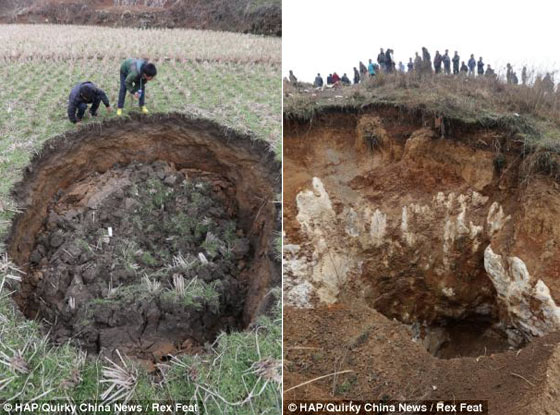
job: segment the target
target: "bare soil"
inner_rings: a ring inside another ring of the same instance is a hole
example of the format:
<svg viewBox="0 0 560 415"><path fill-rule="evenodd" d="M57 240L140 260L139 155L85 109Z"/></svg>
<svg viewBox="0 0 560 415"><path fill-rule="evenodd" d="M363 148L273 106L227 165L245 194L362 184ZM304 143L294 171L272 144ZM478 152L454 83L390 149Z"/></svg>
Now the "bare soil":
<svg viewBox="0 0 560 415"><path fill-rule="evenodd" d="M552 304L560 298L557 264L560 242L560 230L557 224L560 190L552 178L540 175L528 177L523 174L523 155L516 139L506 132L475 128L450 120L443 121L417 111L407 112L391 107L378 107L360 111L329 110L308 121L286 120L284 124L284 218L285 244L284 299L285 389L326 374L348 369L354 372L311 383L286 394L286 399L488 399L491 413L508 414L555 413L559 372L556 320L541 313L539 300L531 298L526 306L498 291L486 268L489 248L508 258L521 258L529 271L532 285L538 279L549 288ZM523 312L532 313L532 324L543 324L545 337L535 336L518 321ZM504 164L497 167L498 155Z"/></svg>
<svg viewBox="0 0 560 415"><path fill-rule="evenodd" d="M92 353L120 350L153 364L170 353L195 352L222 331L241 330L271 306L270 290L280 284L280 266L275 251L274 235L279 229L280 211L273 201L279 191L279 166L267 144L235 133L204 120L195 120L179 115L132 118L127 121L109 122L86 131L75 132L49 140L27 169L24 179L13 191L24 211L15 220L8 241L9 255L27 274L15 298L26 316L42 320L53 341L60 343L71 339Z"/></svg>
<svg viewBox="0 0 560 415"><path fill-rule="evenodd" d="M115 6L113 0L91 0L78 2L74 0L37 0L19 1L7 0L6 4L0 5L0 23L45 23L91 25L116 27L155 28L184 28L238 32L281 37L282 25L281 7L273 3L257 6L246 0L227 1L223 0L202 1L167 1L163 7L148 7L142 2L137 5Z"/></svg>
<svg viewBox="0 0 560 415"><path fill-rule="evenodd" d="M489 400L489 414L557 414L559 355L556 345L560 339L558 333L539 339L519 351L512 351L446 360L434 357L420 344L411 340L412 333L399 322L390 320L365 304L347 303L329 307L320 306L310 309L284 308L284 388L288 389L301 383L336 371L349 370L354 372L317 381L286 393L283 398L293 400L344 399L367 400Z"/></svg>

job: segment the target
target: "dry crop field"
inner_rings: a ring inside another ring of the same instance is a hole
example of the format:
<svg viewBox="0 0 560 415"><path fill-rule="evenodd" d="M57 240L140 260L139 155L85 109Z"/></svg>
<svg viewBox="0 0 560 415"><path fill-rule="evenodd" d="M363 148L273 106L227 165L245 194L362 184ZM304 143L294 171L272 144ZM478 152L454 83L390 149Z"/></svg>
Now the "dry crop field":
<svg viewBox="0 0 560 415"><path fill-rule="evenodd" d="M3 25L0 29L0 75L4 83L0 92L0 232L4 238L19 208L9 194L13 185L22 178L22 171L47 140L57 135L81 129L91 133L102 120L116 117L115 112L108 115L102 105L96 121L87 117L79 128L68 121L66 113L67 100L72 85L89 79L106 91L112 106L116 106L119 83L118 73L122 60L128 57L147 57L158 66L158 76L146 89L146 104L151 113L183 113L209 119L227 127L265 141L279 154L281 147L281 39L238 34L184 30L144 30L73 26ZM0 400L35 400L58 399L71 402L87 399L100 402L121 399L132 401L159 399L170 401L198 400L207 413L245 413L250 414L279 413L280 407L281 312L278 300L273 315L261 316L247 330L220 335L200 353L179 355L166 362L155 375L125 356L109 359L89 356L70 344L54 347L38 322L24 319L11 297L23 274L9 259L4 244L0 246ZM127 96L125 115L139 110ZM156 289L149 278L145 289Z"/></svg>

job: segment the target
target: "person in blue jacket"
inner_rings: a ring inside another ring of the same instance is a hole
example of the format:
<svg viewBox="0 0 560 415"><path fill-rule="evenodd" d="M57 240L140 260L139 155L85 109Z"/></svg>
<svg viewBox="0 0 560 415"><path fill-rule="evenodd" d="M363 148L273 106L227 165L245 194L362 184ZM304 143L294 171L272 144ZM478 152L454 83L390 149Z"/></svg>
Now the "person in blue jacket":
<svg viewBox="0 0 560 415"><path fill-rule="evenodd" d="M477 63L477 71L479 76L485 75L484 74L484 66L483 59L484 58L480 57L478 62Z"/></svg>
<svg viewBox="0 0 560 415"><path fill-rule="evenodd" d="M457 51L456 50L452 59L453 65L453 74L455 75L459 74L460 62L460 58Z"/></svg>
<svg viewBox="0 0 560 415"><path fill-rule="evenodd" d="M86 81L75 85L71 91L69 98L67 112L70 122L75 124L81 122L89 104L91 104L90 113L93 116L97 116L97 111L101 102L103 102L108 112L112 111L109 101L105 92L90 81Z"/></svg>
<svg viewBox="0 0 560 415"><path fill-rule="evenodd" d="M412 58L409 58L409 62L407 64L407 71L411 73L412 71L413 73L414 68L414 64Z"/></svg>
<svg viewBox="0 0 560 415"><path fill-rule="evenodd" d="M371 59L369 59L369 63L368 68L369 76L372 77L376 75L375 70L374 64L373 63Z"/></svg>
<svg viewBox="0 0 560 415"><path fill-rule="evenodd" d="M323 87L323 79L320 74L319 72L315 78L314 83L314 87L318 88L319 87Z"/></svg>
<svg viewBox="0 0 560 415"><path fill-rule="evenodd" d="M444 69L444 73L448 75L451 73L451 59L449 56L448 50L446 48L445 53L442 57L442 60Z"/></svg>

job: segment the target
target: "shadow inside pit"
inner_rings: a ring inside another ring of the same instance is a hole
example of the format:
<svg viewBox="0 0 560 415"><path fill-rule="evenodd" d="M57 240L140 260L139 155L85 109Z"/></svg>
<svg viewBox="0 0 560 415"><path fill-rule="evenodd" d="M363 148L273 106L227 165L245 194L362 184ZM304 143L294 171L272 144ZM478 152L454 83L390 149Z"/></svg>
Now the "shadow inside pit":
<svg viewBox="0 0 560 415"><path fill-rule="evenodd" d="M513 346L508 338L507 334L498 323L485 316L478 316L460 320L448 319L440 325L420 328L417 324L412 326L415 339L419 342L434 356L443 359L449 359L465 357L476 357L494 354L519 349L525 346L525 342Z"/></svg>

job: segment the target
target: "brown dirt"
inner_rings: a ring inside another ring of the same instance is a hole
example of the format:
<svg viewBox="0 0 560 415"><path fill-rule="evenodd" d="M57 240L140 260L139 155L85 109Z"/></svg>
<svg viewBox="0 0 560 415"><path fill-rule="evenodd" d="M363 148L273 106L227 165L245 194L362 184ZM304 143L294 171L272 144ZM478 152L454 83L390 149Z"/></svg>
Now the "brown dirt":
<svg viewBox="0 0 560 415"><path fill-rule="evenodd" d="M75 337L89 351L124 349L140 358L156 360L173 350L192 351L222 330L243 329L270 306L269 290L280 284L280 265L274 252L274 237L280 226L280 211L273 201L280 190L279 166L268 144L221 127L212 122L171 114L108 122L49 140L26 170L23 181L15 186L14 195L23 212L15 218L8 240L8 252L13 261L28 272L15 298L27 315L45 317L55 325L52 334L57 342ZM186 285L194 279L214 286L219 296L218 306L194 298L196 304L176 304L165 296L173 285L172 275L181 272ZM185 270L168 265L179 251L189 261L202 253L211 261L208 269ZM146 296L135 294L144 272L162 283L162 295ZM218 238L226 239L226 229L230 233L231 251L212 252L205 243L208 231ZM131 242L136 246L127 262L123 251ZM109 225L115 234L108 242L103 240ZM109 286L120 287L112 300L108 292ZM75 302L75 308L69 307L70 296ZM131 262L140 267L131 269Z"/></svg>
<svg viewBox="0 0 560 415"><path fill-rule="evenodd" d="M536 340L524 349L495 354L482 354L475 358L437 359L420 344L411 341L411 332L400 323L388 319L365 304L354 303L333 307L319 307L304 310L284 307L284 389L290 388L311 379L340 370L351 370L355 372L341 375L334 382L332 377L287 392L283 398L291 400L345 399L364 400L489 400L489 414L534 415L545 413L557 415L558 393L558 343L560 335L555 334ZM529 383L515 375L523 376Z"/></svg>
<svg viewBox="0 0 560 415"><path fill-rule="evenodd" d="M293 120L284 122L284 229L290 253L285 253L285 334L285 388L337 370L351 369L356 372L335 381L331 378L294 391L287 398L405 399L489 399L492 413L543 413L527 411L535 397L547 394L546 402L559 402L548 384L551 371L559 376L556 356L558 334L535 338L519 316L526 312L533 315L531 324L541 325L541 334L557 330L557 319L541 311L539 300L505 300L486 270L488 247L506 258L521 258L530 274L530 285L540 279L550 290L551 302L560 300L557 259L560 255L560 229L557 224L560 190L552 178L540 175L524 177L522 155L507 132L474 128L447 119L444 137L435 120L419 112L404 112L392 107L379 107L363 111L331 111L317 115L311 123ZM502 149L506 167L496 168L497 148ZM511 373L528 378L529 384Z"/></svg>
<svg viewBox="0 0 560 415"><path fill-rule="evenodd" d="M282 26L281 6L272 4L255 7L250 7L250 1L246 0L226 1L227 0L168 1L164 7L148 7L144 5L130 6L114 6L113 0L91 0L78 2L74 0L31 0L20 2L8 0L6 4L0 6L0 23L47 23L93 25L115 27L158 28L184 28L240 32L264 35L281 36Z"/></svg>

